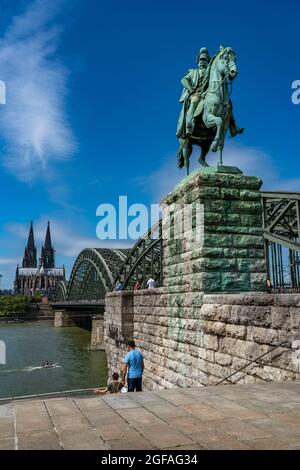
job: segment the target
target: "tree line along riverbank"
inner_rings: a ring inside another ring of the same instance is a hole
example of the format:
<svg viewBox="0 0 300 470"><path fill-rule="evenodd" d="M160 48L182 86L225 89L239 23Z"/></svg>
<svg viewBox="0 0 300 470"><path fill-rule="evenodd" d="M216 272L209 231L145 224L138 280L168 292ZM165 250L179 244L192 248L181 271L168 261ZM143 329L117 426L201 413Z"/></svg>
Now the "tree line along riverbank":
<svg viewBox="0 0 300 470"><path fill-rule="evenodd" d="M0 322L18 321L22 321L43 320L53 319L54 315L52 309L49 305L41 303L41 297L36 296L32 298L28 298L27 296L19 295L5 295L0 297Z"/></svg>

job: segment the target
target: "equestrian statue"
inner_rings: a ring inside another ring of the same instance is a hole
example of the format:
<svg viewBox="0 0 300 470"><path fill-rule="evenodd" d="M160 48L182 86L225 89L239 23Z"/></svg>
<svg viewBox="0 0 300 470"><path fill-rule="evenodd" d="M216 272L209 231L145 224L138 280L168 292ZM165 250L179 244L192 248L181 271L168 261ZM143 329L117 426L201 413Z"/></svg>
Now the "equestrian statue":
<svg viewBox="0 0 300 470"><path fill-rule="evenodd" d="M193 145L201 146L201 154L198 162L203 166L209 166L205 159L209 151L220 152L220 162L222 166L222 155L226 133L229 127L231 137L244 133L244 128L239 128L236 124L233 112L233 106L230 97L230 86L237 75L236 56L232 48L221 46L219 52L211 59L207 48L201 48L197 58L198 69L189 69L182 80L183 90L180 100L182 107L177 128L177 134L180 144L178 155L178 168L186 167L187 174L189 174L190 159L193 149Z"/></svg>

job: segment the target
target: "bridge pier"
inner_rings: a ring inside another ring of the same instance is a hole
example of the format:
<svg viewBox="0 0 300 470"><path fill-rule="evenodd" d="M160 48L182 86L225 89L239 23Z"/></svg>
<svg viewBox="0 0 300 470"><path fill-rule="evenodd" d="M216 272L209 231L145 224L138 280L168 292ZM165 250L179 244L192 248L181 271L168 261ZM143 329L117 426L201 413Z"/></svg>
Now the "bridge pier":
<svg viewBox="0 0 300 470"><path fill-rule="evenodd" d="M70 310L66 309L61 309L59 310L55 310L54 319L54 327L70 327L75 326L87 328L87 326L90 330L92 324L92 320L93 312L91 311Z"/></svg>
<svg viewBox="0 0 300 470"><path fill-rule="evenodd" d="M85 328L91 330L91 336L90 349L94 351L105 351L104 338L104 303L96 302L77 303L75 302L65 302L63 303L53 303L52 307L54 311L54 327L60 328L61 327L70 327L75 326Z"/></svg>
<svg viewBox="0 0 300 470"><path fill-rule="evenodd" d="M98 351L99 350L103 351L105 350L104 337L104 320L103 315L95 315L92 320L91 344L90 348L94 351Z"/></svg>
<svg viewBox="0 0 300 470"><path fill-rule="evenodd" d="M54 327L61 327L70 326L66 323L68 323L68 317L66 313L66 310L55 310L54 313Z"/></svg>

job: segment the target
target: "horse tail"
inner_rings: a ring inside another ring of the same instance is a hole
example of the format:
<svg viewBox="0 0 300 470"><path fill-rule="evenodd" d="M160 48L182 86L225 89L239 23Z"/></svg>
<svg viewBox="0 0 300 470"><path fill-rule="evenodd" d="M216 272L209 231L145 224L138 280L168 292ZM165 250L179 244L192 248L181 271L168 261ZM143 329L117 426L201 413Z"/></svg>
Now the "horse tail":
<svg viewBox="0 0 300 470"><path fill-rule="evenodd" d="M181 169L184 167L185 163L185 159L183 153L182 147L181 144L178 152L177 155L178 168Z"/></svg>

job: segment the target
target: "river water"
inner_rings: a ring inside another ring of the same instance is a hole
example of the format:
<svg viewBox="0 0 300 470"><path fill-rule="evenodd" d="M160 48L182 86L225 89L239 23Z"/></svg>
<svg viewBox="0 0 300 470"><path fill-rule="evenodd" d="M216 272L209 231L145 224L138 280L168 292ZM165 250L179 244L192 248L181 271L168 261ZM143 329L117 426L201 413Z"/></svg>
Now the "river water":
<svg viewBox="0 0 300 470"><path fill-rule="evenodd" d="M99 351L90 351L90 331L76 327L58 328L53 328L53 322L43 321L38 322L6 324L0 323L0 341L4 341L6 346L6 365L0 365L0 398L86 388L105 386L107 379L106 353ZM46 361L53 363L60 363L61 366L53 369L40 369L41 364Z"/></svg>

